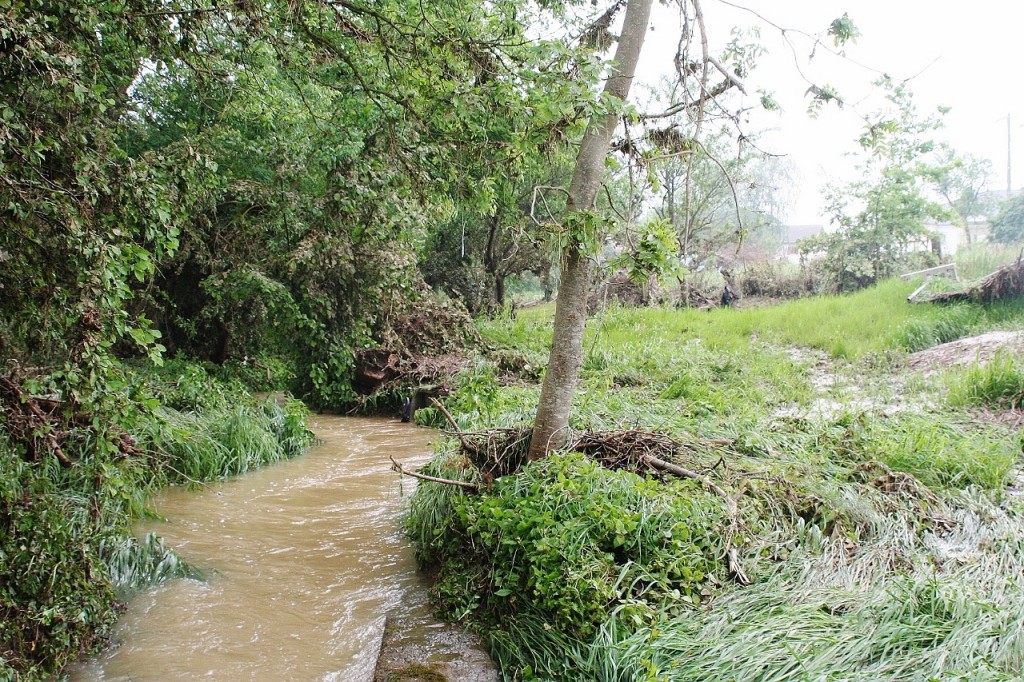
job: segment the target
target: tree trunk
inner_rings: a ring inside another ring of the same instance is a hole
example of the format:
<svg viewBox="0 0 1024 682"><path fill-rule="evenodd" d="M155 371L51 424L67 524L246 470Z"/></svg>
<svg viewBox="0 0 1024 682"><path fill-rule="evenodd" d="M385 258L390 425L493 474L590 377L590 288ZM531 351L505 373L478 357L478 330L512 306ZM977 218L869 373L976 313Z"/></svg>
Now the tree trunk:
<svg viewBox="0 0 1024 682"><path fill-rule="evenodd" d="M545 262L540 273L540 278L542 286L543 298L543 302L549 302L553 300L554 294L552 279L552 266L545 256Z"/></svg>
<svg viewBox="0 0 1024 682"><path fill-rule="evenodd" d="M488 220L488 235L484 255L484 271L491 276L492 282L490 309L499 308L504 305L504 275L499 274L501 259L498 254L498 235L501 220L499 215L496 211Z"/></svg>
<svg viewBox="0 0 1024 682"><path fill-rule="evenodd" d="M553 340L534 425L529 455L530 460L542 459L548 452L562 446L568 437L568 418L582 360L582 344L586 313L590 271L589 257L578 244L570 244L562 253L562 274L556 305ZM592 118L580 147L569 190L566 212L593 210L602 180L604 167L611 139L619 119L618 113L610 113L605 116ZM604 94L619 100L626 100L646 34L653 0L628 0L623 26L614 57L614 64L604 89Z"/></svg>
<svg viewBox="0 0 1024 682"><path fill-rule="evenodd" d="M494 286L493 291L495 305L499 308L503 307L505 303L505 275L497 272L493 275Z"/></svg>

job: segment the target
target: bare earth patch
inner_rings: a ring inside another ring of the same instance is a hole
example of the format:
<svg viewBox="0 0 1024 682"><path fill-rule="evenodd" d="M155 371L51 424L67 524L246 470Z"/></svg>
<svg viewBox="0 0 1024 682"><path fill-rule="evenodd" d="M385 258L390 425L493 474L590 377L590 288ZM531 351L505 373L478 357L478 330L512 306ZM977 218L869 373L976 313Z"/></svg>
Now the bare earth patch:
<svg viewBox="0 0 1024 682"><path fill-rule="evenodd" d="M866 386L863 367L830 357L828 353L817 349L791 347L786 349L787 355L796 363L806 365L808 379L817 397L807 405L789 405L775 411L774 416L779 418L832 419L844 411L873 412L889 415L922 405L908 405L903 398L906 391L904 375L877 373Z"/></svg>
<svg viewBox="0 0 1024 682"><path fill-rule="evenodd" d="M947 367L971 365L976 362L983 363L991 361L1000 350L1005 352L1024 357L1024 332L1010 331L995 331L972 337L958 340L930 348L913 354L909 357L908 365L911 370L928 372Z"/></svg>

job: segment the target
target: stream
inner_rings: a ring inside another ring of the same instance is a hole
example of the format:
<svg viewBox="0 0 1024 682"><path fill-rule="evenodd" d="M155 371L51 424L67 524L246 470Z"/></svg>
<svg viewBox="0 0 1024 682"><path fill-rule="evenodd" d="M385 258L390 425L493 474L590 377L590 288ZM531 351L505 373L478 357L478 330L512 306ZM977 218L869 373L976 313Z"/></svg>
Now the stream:
<svg viewBox="0 0 1024 682"><path fill-rule="evenodd" d="M314 416L310 425L321 441L303 456L197 491L177 488L162 491L151 504L167 521L145 523L138 532L157 532L182 558L203 570L206 580L173 580L133 597L117 626L109 649L71 670L72 681L219 680L310 680L356 682L373 680L387 615L388 631L385 647L419 642L415 655L427 663L461 658L467 645L459 633L432 618L425 579L417 572L412 547L400 529L400 516L415 483L390 471L389 456L417 467L429 458L434 432L387 420Z"/></svg>

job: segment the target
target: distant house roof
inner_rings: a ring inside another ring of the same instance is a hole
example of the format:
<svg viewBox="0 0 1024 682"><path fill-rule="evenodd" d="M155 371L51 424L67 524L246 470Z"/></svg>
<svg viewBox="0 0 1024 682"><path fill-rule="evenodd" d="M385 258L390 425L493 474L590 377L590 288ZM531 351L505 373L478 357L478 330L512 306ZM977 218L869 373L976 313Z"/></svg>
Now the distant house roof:
<svg viewBox="0 0 1024 682"><path fill-rule="evenodd" d="M1020 189L1012 189L1008 192L1004 189L1000 189L998 190L987 190L980 193L979 197L982 201L986 201L997 204L1004 200L1015 197L1021 194L1024 190Z"/></svg>
<svg viewBox="0 0 1024 682"><path fill-rule="evenodd" d="M819 224L811 225L789 225L785 226L786 232L786 244L793 244L802 239L819 234L824 230L823 226Z"/></svg>

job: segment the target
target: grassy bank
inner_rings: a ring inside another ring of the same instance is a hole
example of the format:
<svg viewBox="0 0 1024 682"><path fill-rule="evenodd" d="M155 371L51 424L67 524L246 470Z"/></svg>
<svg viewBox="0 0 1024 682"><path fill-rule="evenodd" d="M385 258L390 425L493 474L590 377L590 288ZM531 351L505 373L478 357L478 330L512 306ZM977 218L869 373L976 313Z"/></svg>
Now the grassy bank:
<svg viewBox="0 0 1024 682"><path fill-rule="evenodd" d="M1016 405L1024 393L1019 362L1005 357L988 369L949 369L925 375L907 372L907 353L992 328L1021 328L1020 305L937 307L906 304L915 283L888 282L853 296L807 299L755 310L686 311L612 308L590 322L572 427L577 434L599 430L606 449L559 453L488 484L455 441L443 446L428 471L483 485L479 494L427 483L416 492L409 521L423 563L438 571L434 597L448 616L482 630L507 680L1019 680L1024 644L1013 625L1024 613L1024 518L1020 501L1006 490L1021 452L1020 435L997 420L978 421L977 410L999 411ZM494 350L462 379L449 404L465 431L525 426L531 416L550 333L547 308L525 310L516 320L483 322L481 332ZM694 475L680 478L645 467L644 452L672 462ZM515 455L511 440L492 440L492 458ZM653 450L641 450L636 432L660 433Z"/></svg>
<svg viewBox="0 0 1024 682"><path fill-rule="evenodd" d="M253 399L244 383L216 378L197 365L173 361L157 372L122 368L116 381L119 391L110 400L120 408L107 419L78 420L67 424L67 432L59 434L66 465L51 451L30 452L0 424L0 604L0 680L45 680L76 655L100 642L117 616L119 602L134 590L159 579L191 573L154 537L139 542L131 533L131 523L146 513L146 499L153 490L169 484L194 484L237 474L301 452L312 440L305 426L306 409L295 400Z"/></svg>

